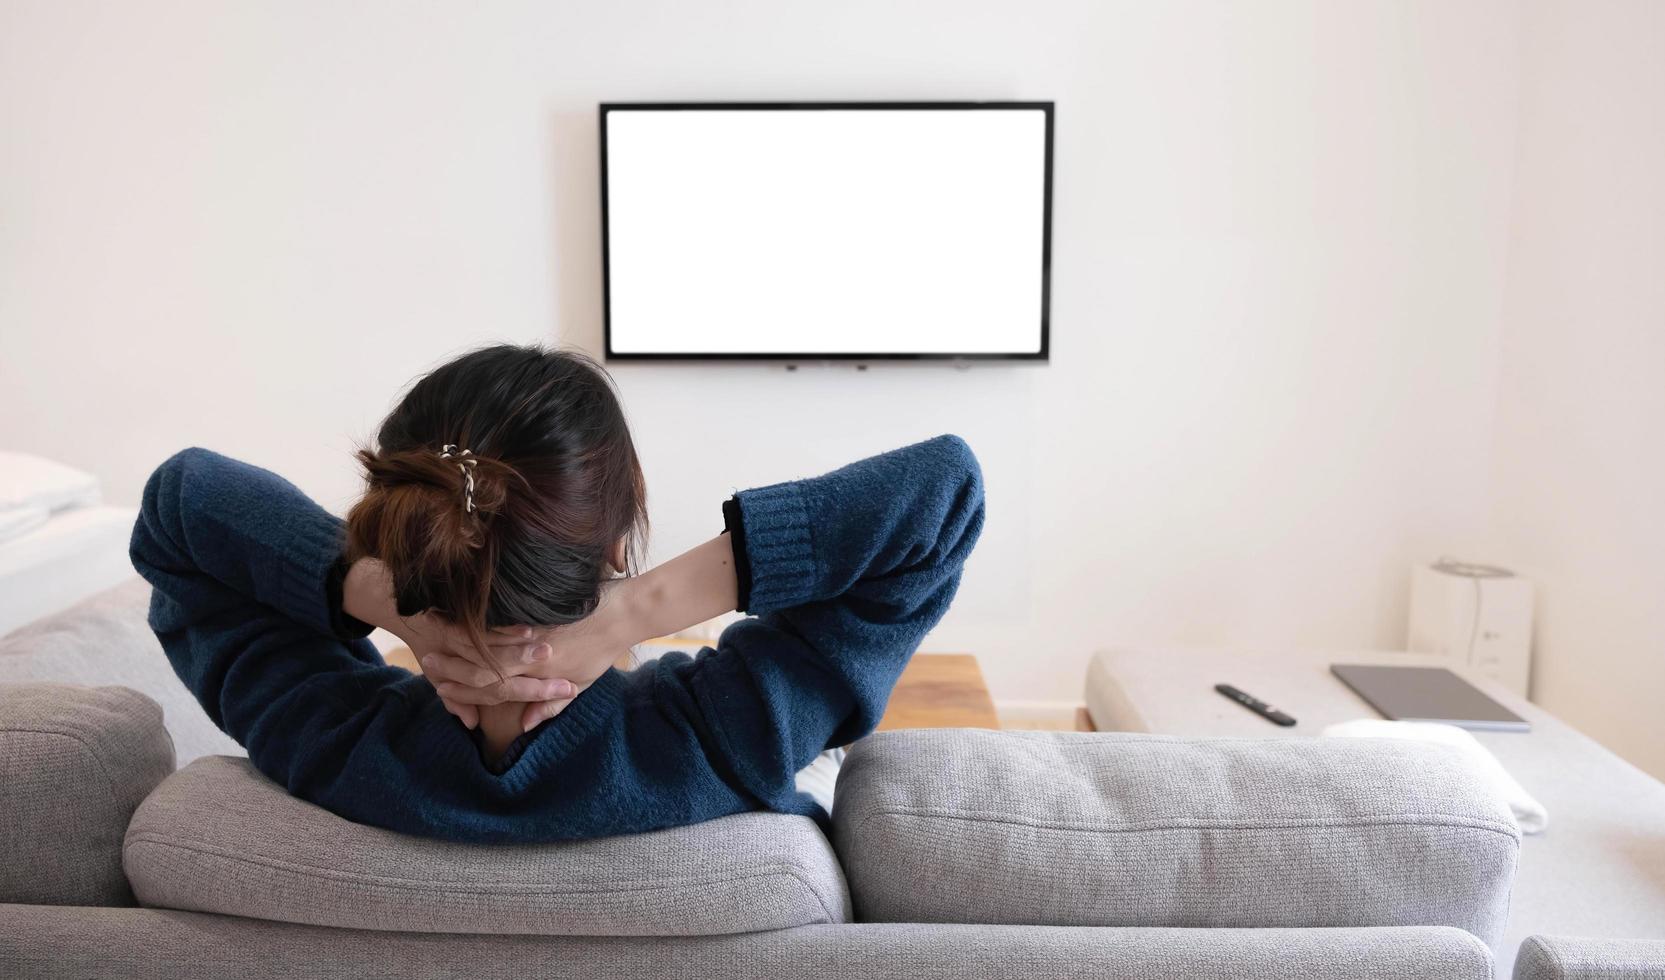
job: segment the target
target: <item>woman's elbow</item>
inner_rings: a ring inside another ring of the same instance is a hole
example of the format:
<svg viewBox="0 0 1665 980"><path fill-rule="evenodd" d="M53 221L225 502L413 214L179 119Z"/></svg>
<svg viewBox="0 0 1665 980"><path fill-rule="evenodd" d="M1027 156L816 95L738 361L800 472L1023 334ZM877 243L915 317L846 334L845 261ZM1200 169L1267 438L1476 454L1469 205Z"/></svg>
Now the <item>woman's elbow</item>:
<svg viewBox="0 0 1665 980"><path fill-rule="evenodd" d="M965 506L980 509L983 503L983 476L979 460L966 440L956 434L944 434L930 441L934 455L939 462L941 481Z"/></svg>
<svg viewBox="0 0 1665 980"><path fill-rule="evenodd" d="M176 551L182 519L181 510L182 490L192 472L211 454L208 450L193 447L179 451L160 464L147 479L129 547L130 558L141 574Z"/></svg>
<svg viewBox="0 0 1665 980"><path fill-rule="evenodd" d="M985 511L983 476L979 461L968 443L958 435L945 434L927 442L935 467L934 481L943 500L941 540L949 545L948 551L964 554L969 551L980 535Z"/></svg>
<svg viewBox="0 0 1665 980"><path fill-rule="evenodd" d="M183 487L190 479L192 474L214 455L211 451L197 447L189 447L175 453L158 465L148 478L143 491L141 510L153 512L176 508Z"/></svg>

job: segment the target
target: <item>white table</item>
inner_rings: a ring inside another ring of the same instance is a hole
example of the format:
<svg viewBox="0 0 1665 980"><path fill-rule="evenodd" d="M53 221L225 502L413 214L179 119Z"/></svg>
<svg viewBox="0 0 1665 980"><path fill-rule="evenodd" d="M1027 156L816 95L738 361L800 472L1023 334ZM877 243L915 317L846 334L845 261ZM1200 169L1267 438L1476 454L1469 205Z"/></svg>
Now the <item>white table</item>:
<svg viewBox="0 0 1665 980"><path fill-rule="evenodd" d="M1085 702L1098 730L1197 736L1270 737L1316 736L1329 723L1381 716L1328 671L1333 662L1447 666L1533 725L1530 733L1478 732L1474 734L1548 811L1549 825L1543 834L1524 837L1503 947L1496 951L1499 977L1508 977L1521 939L1533 934L1665 939L1665 786L1550 714L1504 688L1433 655L1397 653L1327 653L1274 650L1136 648L1099 651L1089 666ZM1216 683L1229 683L1297 718L1294 728L1278 727L1212 690Z"/></svg>

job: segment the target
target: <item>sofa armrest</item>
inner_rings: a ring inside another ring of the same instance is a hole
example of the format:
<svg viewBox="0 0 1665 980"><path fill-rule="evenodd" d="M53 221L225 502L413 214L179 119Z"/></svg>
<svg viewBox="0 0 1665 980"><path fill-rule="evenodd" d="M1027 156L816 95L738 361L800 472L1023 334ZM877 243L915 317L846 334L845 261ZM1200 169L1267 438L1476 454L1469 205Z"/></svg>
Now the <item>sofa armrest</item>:
<svg viewBox="0 0 1665 980"><path fill-rule="evenodd" d="M122 687L83 687L51 683L0 683L0 853L0 903L47 905L131 905L134 899L122 869L122 843L132 812L174 767L174 752L159 706L146 696Z"/></svg>
<svg viewBox="0 0 1665 980"><path fill-rule="evenodd" d="M1665 977L1665 940L1607 939L1535 935L1523 940L1515 962L1514 980L1658 980Z"/></svg>
<svg viewBox="0 0 1665 980"><path fill-rule="evenodd" d="M1464 930L1495 947L1505 922L1520 838L1508 809L1461 751L1449 746L1384 739L1195 739L1103 733L995 732L964 729L879 732L851 748L835 791L834 833L859 921L992 923L1071 926L1271 927L1449 926Z"/></svg>

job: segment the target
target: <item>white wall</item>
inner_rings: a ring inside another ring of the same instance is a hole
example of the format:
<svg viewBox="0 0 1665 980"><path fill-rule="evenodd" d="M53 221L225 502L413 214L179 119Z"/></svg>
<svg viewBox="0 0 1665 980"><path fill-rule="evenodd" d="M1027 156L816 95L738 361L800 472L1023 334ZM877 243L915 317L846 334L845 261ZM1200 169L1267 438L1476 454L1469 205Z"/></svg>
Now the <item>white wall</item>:
<svg viewBox="0 0 1665 980"><path fill-rule="evenodd" d="M1497 414L1494 555L1537 580L1539 588L1533 698L1665 779L1665 617L1665 285L1665 7L1650 0L1535 0L1525 6L1522 27L1521 126L1506 304L1507 329Z"/></svg>
<svg viewBox="0 0 1665 980"><path fill-rule="evenodd" d="M277 468L335 508L356 488L348 455L411 376L450 353L488 339L567 339L594 348L601 336L594 104L629 99L1054 99L1058 102L1051 366L817 368L629 366L617 368L647 467L660 557L716 531L719 499L734 487L814 472L863 454L950 429L971 440L987 470L989 522L956 607L928 646L978 652L998 698L1077 700L1088 651L1107 643L1178 642L1366 648L1401 644L1409 563L1444 552L1469 553L1485 526L1515 135L1515 14L1505 3L848 2L840 3L109 3L0 1L0 442L96 470L116 498L135 498L150 467L180 445L202 443Z"/></svg>

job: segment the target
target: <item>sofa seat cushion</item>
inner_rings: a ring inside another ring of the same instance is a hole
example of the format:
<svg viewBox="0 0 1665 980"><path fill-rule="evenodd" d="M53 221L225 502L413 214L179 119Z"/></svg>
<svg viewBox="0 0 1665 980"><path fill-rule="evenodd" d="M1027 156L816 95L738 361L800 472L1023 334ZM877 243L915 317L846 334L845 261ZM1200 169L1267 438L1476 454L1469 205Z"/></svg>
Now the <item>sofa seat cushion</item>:
<svg viewBox="0 0 1665 980"><path fill-rule="evenodd" d="M1196 739L1118 734L923 730L876 733L850 749L835 795L834 840L845 863L857 917L862 921L1197 927L1453 926L1494 944L1505 920L1520 838L1508 809L1460 750L1444 745L1380 739Z"/></svg>
<svg viewBox="0 0 1665 980"><path fill-rule="evenodd" d="M241 758L208 756L167 778L135 813L125 840L124 864L135 894L143 905L316 925L382 930L490 934L674 936L727 934L848 921L850 904L842 873L828 841L811 819L770 813L749 813L652 833L543 845L461 844L418 838L353 823L288 794Z"/></svg>

